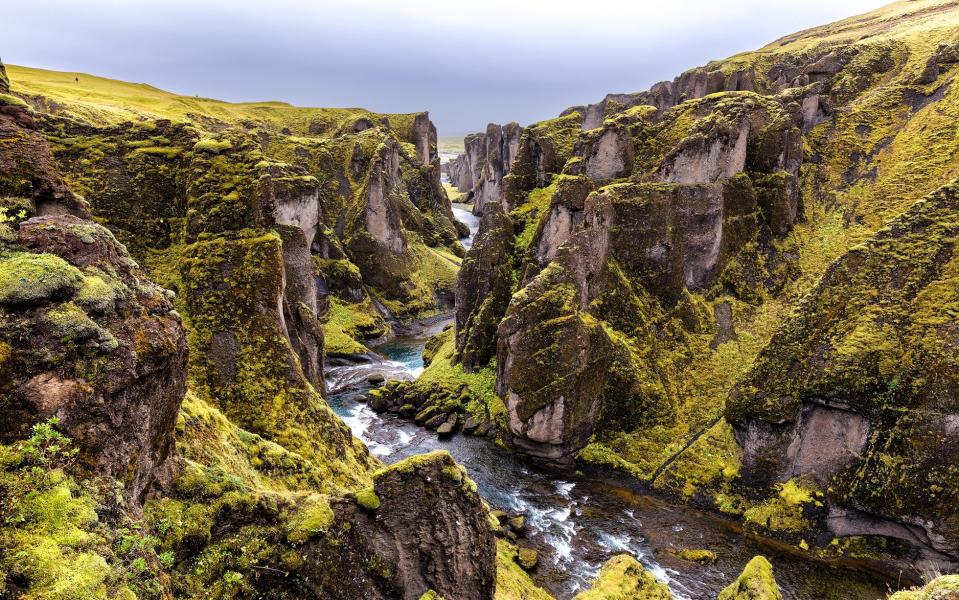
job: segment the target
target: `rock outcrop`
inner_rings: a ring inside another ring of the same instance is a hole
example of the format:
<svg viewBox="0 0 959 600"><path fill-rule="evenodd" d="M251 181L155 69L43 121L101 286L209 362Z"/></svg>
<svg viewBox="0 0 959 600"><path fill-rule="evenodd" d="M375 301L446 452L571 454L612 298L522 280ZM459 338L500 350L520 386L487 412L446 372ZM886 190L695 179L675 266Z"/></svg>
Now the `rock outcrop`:
<svg viewBox="0 0 959 600"><path fill-rule="evenodd" d="M639 563L636 559L629 555L619 555L610 559L605 563L596 580L589 589L576 595L574 600L604 600L612 598L620 598L624 600L671 600L672 596L667 586L660 582Z"/></svg>
<svg viewBox="0 0 959 600"><path fill-rule="evenodd" d="M651 323L674 307L689 291L702 293L717 283L735 256L790 231L799 208L797 178L800 162L798 117L779 102L744 93L693 101L664 115L631 113L601 129L580 134L564 170L568 174L551 176L549 210L545 210L527 251L526 288L513 297L498 332L497 387L510 413L509 431L514 444L533 456L562 461L584 446L600 421L634 425L670 416L673 409L663 392L672 384L654 366L655 342L639 356L622 339L637 336L636 323ZM670 148L660 136L677 136L677 123L693 118L684 136ZM634 180L592 190L611 178L634 173ZM632 148L640 145L657 149L635 162ZM529 148L539 128L532 125L524 136ZM519 177L521 161L508 178ZM475 306L464 297L463 311ZM607 170L614 156L616 172Z"/></svg>
<svg viewBox="0 0 959 600"><path fill-rule="evenodd" d="M447 171L452 185L460 192L467 192L464 202L473 203L473 214L482 215L488 202L498 202L502 200L504 178L509 172L518 152L522 127L515 123L500 125L490 123L484 133L471 134L464 138L464 153L450 161Z"/></svg>
<svg viewBox="0 0 959 600"><path fill-rule="evenodd" d="M0 441L7 443L27 437L32 424L57 418L57 428L73 438L81 452L82 467L121 481L135 507L143 500L172 450L174 425L185 389L187 352L185 332L171 302L171 293L153 284L109 230L85 218L87 208L64 184L49 154L44 138L35 129L31 110L16 104L1 104L0 109L0 197L0 263L0 409Z"/></svg>
<svg viewBox="0 0 959 600"><path fill-rule="evenodd" d="M505 312L510 300L513 274L512 257L514 237L512 221L499 203L489 203L483 217L471 251L463 261L457 280L455 321L456 351L463 368L468 372L488 363L496 351L496 329Z"/></svg>
<svg viewBox="0 0 959 600"><path fill-rule="evenodd" d="M496 541L475 485L446 452L435 452L402 461L375 474L372 489L358 494L355 500L345 499L334 502L331 507L340 531L306 545L302 550L307 564L301 575L305 590L325 598L364 598L417 600L430 589L442 597L469 600L491 600L495 589L495 563ZM371 577L367 566L372 560L378 567Z"/></svg>
<svg viewBox="0 0 959 600"><path fill-rule="evenodd" d="M1 439L6 442L25 437L34 422L58 418L58 427L78 442L84 463L95 471L124 481L134 502L140 503L173 447L172 429L186 385L186 336L165 290L152 284L107 229L72 215L37 216L17 223L15 232L6 227L0 264L0 309L3 325L0 329L0 346L4 376L0 388Z"/></svg>
<svg viewBox="0 0 959 600"><path fill-rule="evenodd" d="M951 566L959 548L956 475L959 429L955 425L957 385L955 321L948 313L956 298L952 286L957 260L953 240L958 231L955 219L959 206L959 186L951 184L923 199L874 238L839 258L766 347L727 405L727 415L744 450L743 477L750 485L761 487L795 478L815 481L826 493L829 510L826 526L836 535L880 535L899 538L915 546L930 569Z"/></svg>

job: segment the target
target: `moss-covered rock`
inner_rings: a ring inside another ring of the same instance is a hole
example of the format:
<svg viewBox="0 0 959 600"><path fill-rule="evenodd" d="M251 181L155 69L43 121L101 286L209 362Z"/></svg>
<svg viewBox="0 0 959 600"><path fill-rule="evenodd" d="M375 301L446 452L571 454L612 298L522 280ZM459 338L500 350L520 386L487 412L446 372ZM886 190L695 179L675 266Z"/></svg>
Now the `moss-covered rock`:
<svg viewBox="0 0 959 600"><path fill-rule="evenodd" d="M12 375L0 383L0 411L4 416L0 437L8 441L22 437L36 420L58 417L61 429L74 437L88 466L127 485L133 503L139 503L161 469L172 444L172 428L185 388L186 335L164 291L151 282L107 229L71 215L34 217L18 224L16 250L0 256L0 278L3 282L3 325L0 336L5 348L4 371Z"/></svg>
<svg viewBox="0 0 959 600"><path fill-rule="evenodd" d="M738 578L717 596L717 600L780 600L782 596L773 574L772 566L766 558L761 556L756 556L746 566Z"/></svg>
<svg viewBox="0 0 959 600"><path fill-rule="evenodd" d="M49 301L58 298L71 297L78 291L83 280L81 272L58 256L47 254L20 253L10 255L4 258L2 271L0 271L0 304L17 305Z"/></svg>
<svg viewBox="0 0 959 600"><path fill-rule="evenodd" d="M497 542L496 568L496 600L553 600L553 596L539 587L531 580L529 574L516 562L517 548L505 540L499 539Z"/></svg>
<svg viewBox="0 0 959 600"><path fill-rule="evenodd" d="M660 582L651 574L635 559L628 555L618 555L608 560L604 565L598 577L589 590L579 593L574 600L606 600L610 599L635 600L670 600L672 596L665 584Z"/></svg>
<svg viewBox="0 0 959 600"><path fill-rule="evenodd" d="M898 592L891 595L888 600L951 600L959 596L959 576L953 575L945 575L936 578L926 585L919 589Z"/></svg>
<svg viewBox="0 0 959 600"><path fill-rule="evenodd" d="M415 598L431 590L443 597L489 600L493 597L496 576L494 571L495 539L488 523L486 511L473 483L445 451L410 457L375 473L373 488L357 492L355 499L332 503L338 526L324 539L316 539L303 547L302 585L313 593L325 597L345 597L343 581L354 582L349 593L378 598L401 596Z"/></svg>
<svg viewBox="0 0 959 600"><path fill-rule="evenodd" d="M957 547L956 516L947 507L954 506L956 437L941 415L954 413L955 347L943 337L953 324L954 240L959 189L951 184L924 199L866 243L853 249L830 267L822 281L783 325L729 401L726 414L745 449L744 472L752 486L796 476L813 478L828 489L828 504L852 511L831 525L845 530L858 529L856 509L900 523L885 533L909 538L915 515L923 515L931 540L925 550L935 553Z"/></svg>

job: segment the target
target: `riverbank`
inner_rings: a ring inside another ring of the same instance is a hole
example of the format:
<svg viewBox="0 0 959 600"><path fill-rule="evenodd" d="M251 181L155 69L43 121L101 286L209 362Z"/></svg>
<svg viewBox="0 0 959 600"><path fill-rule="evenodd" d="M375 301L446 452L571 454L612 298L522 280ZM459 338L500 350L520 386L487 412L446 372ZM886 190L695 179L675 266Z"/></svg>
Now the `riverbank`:
<svg viewBox="0 0 959 600"><path fill-rule="evenodd" d="M855 564L830 564L795 555L787 546L744 532L738 523L694 508L630 490L621 485L580 474L545 471L527 463L486 438L458 435L448 440L397 415L374 412L361 398L380 383L378 377L347 376L346 372L370 367L366 365L330 367L328 377L338 381L353 380L352 386L337 388L329 400L333 409L378 458L390 464L416 454L445 449L468 470L484 499L494 508L526 515L529 533L522 543L540 554L540 565L531 573L533 580L560 600L566 600L588 586L606 560L617 553L632 554L659 579L667 583L676 599L712 598L741 572L746 563L757 554L764 554L773 562L784 599L791 600L818 600L824 598L875 600L886 595L887 582ZM423 336L407 338L399 336L375 349L382 356L381 369L404 374L402 378L413 379L423 371L422 350L426 340ZM717 554L715 563L706 565L682 559L681 551L707 548Z"/></svg>

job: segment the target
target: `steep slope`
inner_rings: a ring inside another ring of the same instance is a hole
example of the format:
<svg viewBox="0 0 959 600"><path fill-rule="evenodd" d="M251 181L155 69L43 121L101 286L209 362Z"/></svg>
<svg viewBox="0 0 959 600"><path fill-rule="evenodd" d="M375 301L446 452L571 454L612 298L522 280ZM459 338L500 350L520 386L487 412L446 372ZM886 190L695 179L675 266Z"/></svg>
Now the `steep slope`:
<svg viewBox="0 0 959 600"><path fill-rule="evenodd" d="M916 0L789 36L760 49L708 64L637 94L615 94L524 129L498 202L486 198L484 224L459 276L455 331L445 334L423 379L441 379L474 418L494 422L504 440L523 453L555 463L576 465L741 517L754 530L776 535L826 557L846 553L924 568L950 568L958 557L946 533L953 527L955 501L943 501L935 513L904 499L949 493L948 455L956 440L947 396L932 380L891 395L880 391L899 387L908 364L930 366L925 333L956 323L946 307L927 324L900 323L919 300L882 289L883 272L863 272L878 289L836 281L859 307L871 303L869 316L840 310L834 300L804 317L809 328L798 334L791 310L814 310L803 297L843 270L830 263L859 265L858 243L877 248L876 260L911 268L921 257L918 247L941 250L932 263L946 266L951 258L950 207L935 225L915 231L915 241L880 233L921 199L959 176L959 91L954 84L959 62L959 2ZM868 409L852 409L862 425L847 443L810 444L803 468L817 472L827 463L847 470L826 482L791 477L789 438L811 427L802 404L837 393L848 383ZM949 307L955 295L936 266L919 287ZM902 438L895 414L924 416L908 430L926 437L918 446L888 445ZM890 343L889 355L916 356L915 363L870 367ZM844 461L865 435L867 455L852 466ZM841 513L853 509L874 515L851 524ZM495 371L495 396L483 389L491 381L475 377ZM814 346L823 335L838 346L830 351ZM760 425L781 433L769 439L754 433ZM904 271L890 285L905 285ZM931 464L934 447L943 463ZM889 518L906 530L887 527Z"/></svg>
<svg viewBox="0 0 959 600"><path fill-rule="evenodd" d="M322 184L338 186L334 170L317 179L306 167L273 160L263 153L264 138L235 124L222 128L161 119L99 124L102 115L132 116L110 103L56 104L54 115L37 112L21 99L50 108L52 100L28 96L15 86L16 96L0 94L0 385L0 596L104 598L235 597L419 598L430 590L447 597L492 599L496 576L496 547L487 508L463 470L445 453L417 456L385 469L329 408L323 397L324 331L319 322L329 298L321 267L330 257L323 247L342 247L320 220L321 210L338 206L344 243L410 269L369 275L407 292L428 283L390 278L422 269L417 251L441 253L426 245L417 226L448 213L429 159L431 134L424 114L411 119L426 131L421 149L386 128L345 138L356 164L357 195L321 204ZM437 309L435 296L414 305L383 292L384 301L410 308L408 316ZM151 283L148 273L176 288L176 293ZM130 240L134 258L118 238Z"/></svg>
<svg viewBox="0 0 959 600"><path fill-rule="evenodd" d="M178 223L183 219L208 218L197 212L209 208L189 201L191 195L203 192L189 189L193 149L231 149L228 156L242 152L250 166L272 162L292 168L273 176L301 196L277 208L276 221L303 227L320 282L321 308L331 305L329 328L332 353L365 353L361 340L389 332L388 320L404 323L450 309L456 270L464 251L457 240L463 228L455 222L440 178L435 129L426 113L381 116L361 109L303 109L279 103L237 104L179 96L144 85L131 84L79 74L12 67L13 92L47 115L40 122L67 181L87 199L95 216L109 222L138 259L194 240L204 225L190 223L186 240L179 237ZM252 208L254 203L239 186L221 191Z"/></svg>

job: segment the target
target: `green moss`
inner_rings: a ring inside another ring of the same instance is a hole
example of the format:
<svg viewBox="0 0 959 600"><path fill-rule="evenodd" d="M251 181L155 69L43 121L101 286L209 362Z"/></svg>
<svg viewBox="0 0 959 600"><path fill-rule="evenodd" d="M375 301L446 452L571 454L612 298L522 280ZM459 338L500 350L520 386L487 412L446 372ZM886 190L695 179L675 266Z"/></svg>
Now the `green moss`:
<svg viewBox="0 0 959 600"><path fill-rule="evenodd" d="M347 302L336 296L330 296L327 314L323 323L326 351L330 355L338 355L361 354L368 352L368 348L360 341L385 335L388 331L388 326L377 312L369 298L357 303Z"/></svg>
<svg viewBox="0 0 959 600"><path fill-rule="evenodd" d="M333 522L334 515L329 505L328 499L322 496L312 495L304 505L300 506L288 525L286 537L291 544L302 544L313 536L325 533Z"/></svg>
<svg viewBox="0 0 959 600"><path fill-rule="evenodd" d="M746 522L774 532L798 533L808 529L810 524L805 517L806 505L822 506L822 493L806 486L796 479L791 479L783 484L777 484L778 493L776 497L770 499L759 505L750 508L745 511L744 516Z"/></svg>
<svg viewBox="0 0 959 600"><path fill-rule="evenodd" d="M709 550L701 549L684 549L678 553L679 557L685 560L706 565L715 563L717 559L716 553Z"/></svg>
<svg viewBox="0 0 959 600"><path fill-rule="evenodd" d="M160 569L153 547L154 539L122 525L126 521L122 511L101 487L77 481L63 470L75 460L76 452L69 438L56 432L56 419L33 426L31 437L13 446L0 446L0 593L14 589L24 597L57 600L80 600L130 597L131 590L137 590L141 598L157 598L161 596ZM101 522L96 510L106 508L119 517L117 522Z"/></svg>
<svg viewBox="0 0 959 600"><path fill-rule="evenodd" d="M510 216L520 228L515 241L518 248L523 251L529 247L539 226L542 217L549 210L552 199L563 176L556 176L548 186L541 188L537 188L531 191L524 202L510 212Z"/></svg>
<svg viewBox="0 0 959 600"><path fill-rule="evenodd" d="M921 588L907 591L898 592L890 596L888 600L946 600L959 592L959 575L946 575L937 577L925 586Z"/></svg>
<svg viewBox="0 0 959 600"><path fill-rule="evenodd" d="M496 583L495 600L553 600L552 596L537 586L530 578L529 574L521 568L515 559L517 551L517 547L500 538L497 542L496 567Z"/></svg>
<svg viewBox="0 0 959 600"><path fill-rule="evenodd" d="M49 300L54 297L66 297L78 292L84 277L80 271L59 257L48 254L14 253L0 256L0 304L23 304Z"/></svg>
<svg viewBox="0 0 959 600"><path fill-rule="evenodd" d="M372 487L356 492L355 499L359 506L368 511L376 511L382 503Z"/></svg>
<svg viewBox="0 0 959 600"><path fill-rule="evenodd" d="M618 555L608 560L590 589L577 595L574 600L606 600L614 598L625 600L670 600L672 596L667 586L659 581L642 566L636 559L628 555Z"/></svg>
<svg viewBox="0 0 959 600"><path fill-rule="evenodd" d="M485 421L487 409L496 413L496 406L501 403L495 393L495 361L476 372L466 374L461 364L454 362L455 350L452 330L447 330L438 341L440 342L424 371L413 384L415 389L424 389L432 387L445 390L445 399L464 400L463 410ZM463 395L464 386L470 393Z"/></svg>
<svg viewBox="0 0 959 600"><path fill-rule="evenodd" d="M84 275L82 284L75 298L75 302L91 312L102 313L113 310L115 302L118 298L128 292L125 285L104 274L94 273Z"/></svg>
<svg viewBox="0 0 959 600"><path fill-rule="evenodd" d="M219 140L211 138L207 138L199 141L194 145L193 150L196 152L201 152L211 154L219 154L232 148L232 143L226 139Z"/></svg>
<svg viewBox="0 0 959 600"><path fill-rule="evenodd" d="M756 556L746 566L742 574L718 595L717 600L781 600L782 596L774 577L772 566L767 559L761 556Z"/></svg>
<svg viewBox="0 0 959 600"><path fill-rule="evenodd" d="M32 108L25 102L21 99L15 96L8 94L0 93L0 106L8 105L10 106L14 106L28 110L28 112L32 112Z"/></svg>

